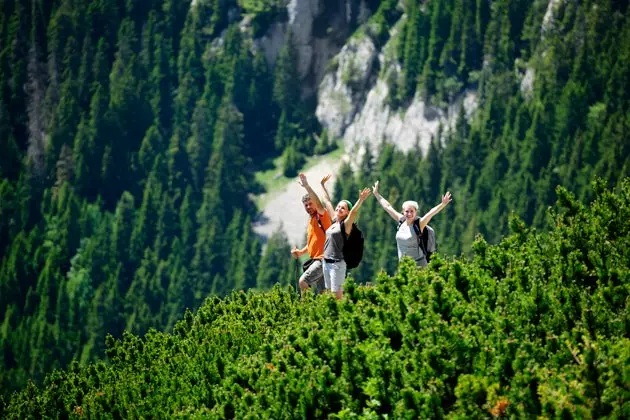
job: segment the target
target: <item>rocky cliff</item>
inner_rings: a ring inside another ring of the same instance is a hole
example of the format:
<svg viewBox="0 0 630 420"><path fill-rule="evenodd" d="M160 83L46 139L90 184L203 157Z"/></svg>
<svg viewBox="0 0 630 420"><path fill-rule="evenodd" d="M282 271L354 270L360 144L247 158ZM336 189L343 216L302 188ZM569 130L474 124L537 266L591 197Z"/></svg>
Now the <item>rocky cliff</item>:
<svg viewBox="0 0 630 420"><path fill-rule="evenodd" d="M316 115L323 127L327 129L330 137L342 139L347 151L360 152L369 144L373 149L384 140L395 144L403 150L408 150L418 142L423 152L427 149L432 137L436 134L440 125L447 129L452 126L461 106L465 106L466 116L471 117L477 107L477 96L475 90L468 90L456 97L446 110L426 104L422 99L416 97L404 108L394 109L390 104L390 81L400 77L400 65L393 58L393 45L396 40L398 23L390 32L389 41L378 49L368 23L358 31L332 60L317 90L318 97ZM406 19L403 14L399 23Z"/></svg>

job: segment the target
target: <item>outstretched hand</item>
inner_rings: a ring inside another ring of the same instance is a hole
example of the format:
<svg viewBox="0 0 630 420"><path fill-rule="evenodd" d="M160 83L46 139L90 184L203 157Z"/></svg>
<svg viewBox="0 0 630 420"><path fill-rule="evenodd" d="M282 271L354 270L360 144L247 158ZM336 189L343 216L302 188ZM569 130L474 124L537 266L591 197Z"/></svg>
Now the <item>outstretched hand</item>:
<svg viewBox="0 0 630 420"><path fill-rule="evenodd" d="M379 181L377 180L374 185L373 184L372 190L375 196L376 196L380 193L378 193Z"/></svg>
<svg viewBox="0 0 630 420"><path fill-rule="evenodd" d="M299 173L298 176L299 177L298 181L297 181L300 186L304 187L308 186L308 182L305 174L303 173Z"/></svg>
<svg viewBox="0 0 630 420"><path fill-rule="evenodd" d="M321 179L321 184L323 185L332 177L332 173L331 175L330 173L326 175Z"/></svg>
<svg viewBox="0 0 630 420"><path fill-rule="evenodd" d="M451 193L447 191L442 197L441 203L444 205L445 205L449 204L452 200L452 198Z"/></svg>
<svg viewBox="0 0 630 420"><path fill-rule="evenodd" d="M361 200L365 200L371 193L371 192L370 188L366 187L360 193L359 197Z"/></svg>

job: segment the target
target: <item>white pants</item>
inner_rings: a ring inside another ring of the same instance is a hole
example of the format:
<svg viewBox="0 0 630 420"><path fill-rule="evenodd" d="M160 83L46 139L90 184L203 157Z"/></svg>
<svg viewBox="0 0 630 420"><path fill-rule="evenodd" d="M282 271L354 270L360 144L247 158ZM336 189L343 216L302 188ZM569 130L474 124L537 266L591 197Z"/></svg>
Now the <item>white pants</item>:
<svg viewBox="0 0 630 420"><path fill-rule="evenodd" d="M345 282L346 273L347 269L346 262L342 261L331 263L329 263L324 260L323 265L324 280L326 289L331 290L334 292L343 291L343 286Z"/></svg>

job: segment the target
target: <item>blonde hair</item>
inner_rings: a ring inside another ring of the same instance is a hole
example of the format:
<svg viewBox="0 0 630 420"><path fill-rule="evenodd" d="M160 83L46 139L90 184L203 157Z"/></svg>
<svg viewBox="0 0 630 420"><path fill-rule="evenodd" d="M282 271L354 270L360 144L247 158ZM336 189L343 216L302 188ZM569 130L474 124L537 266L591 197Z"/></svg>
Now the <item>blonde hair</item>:
<svg viewBox="0 0 630 420"><path fill-rule="evenodd" d="M405 201L402 205L403 212L407 206L409 206L414 207L417 213L419 206L417 202L409 200L410 201Z"/></svg>

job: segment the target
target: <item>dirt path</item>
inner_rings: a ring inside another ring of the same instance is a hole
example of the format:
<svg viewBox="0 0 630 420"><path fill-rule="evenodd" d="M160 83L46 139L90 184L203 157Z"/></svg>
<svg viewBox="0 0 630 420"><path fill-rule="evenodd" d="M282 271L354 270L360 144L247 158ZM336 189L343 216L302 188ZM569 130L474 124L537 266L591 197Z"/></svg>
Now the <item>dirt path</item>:
<svg viewBox="0 0 630 420"><path fill-rule="evenodd" d="M289 183L283 190L267 193L272 195L271 199L266 200L266 204L262 210L262 216L254 224L254 230L266 239L274 232L280 228L284 230L292 246L304 247L308 218L301 202L301 197L305 194L305 190L297 182L297 176L294 182ZM315 192L321 195L320 179L331 172L333 176L327 184L330 194L333 190L336 174L341 166L342 158L336 158L322 157L318 163L305 171L308 180Z"/></svg>

